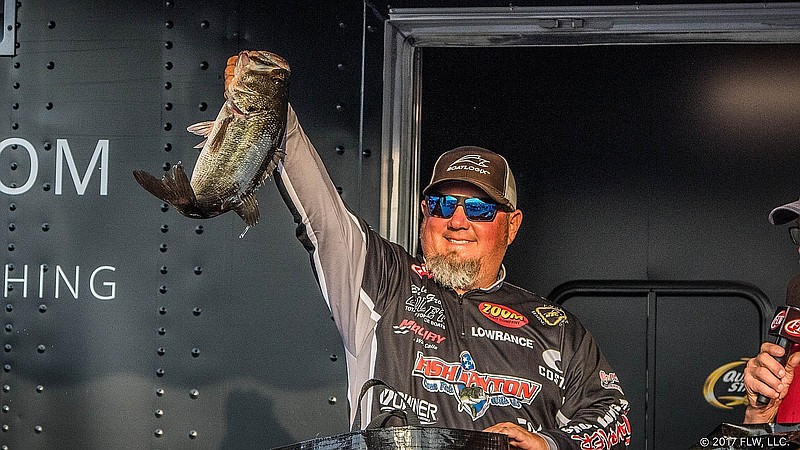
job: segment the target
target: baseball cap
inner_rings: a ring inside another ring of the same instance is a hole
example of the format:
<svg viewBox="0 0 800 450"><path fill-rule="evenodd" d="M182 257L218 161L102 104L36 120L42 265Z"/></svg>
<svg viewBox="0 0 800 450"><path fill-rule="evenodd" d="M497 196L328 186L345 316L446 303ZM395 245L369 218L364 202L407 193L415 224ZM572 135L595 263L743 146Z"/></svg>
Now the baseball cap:
<svg viewBox="0 0 800 450"><path fill-rule="evenodd" d="M445 182L452 181L461 181L469 183L481 189L494 201L515 211L517 203L517 196L515 180L507 162L504 157L487 149L474 146L461 146L443 153L436 161L430 182L423 190L423 195L434 193L436 187Z"/></svg>
<svg viewBox="0 0 800 450"><path fill-rule="evenodd" d="M770 222L775 225L781 225L796 219L800 216L800 200L798 200L773 209L770 213L769 218Z"/></svg>

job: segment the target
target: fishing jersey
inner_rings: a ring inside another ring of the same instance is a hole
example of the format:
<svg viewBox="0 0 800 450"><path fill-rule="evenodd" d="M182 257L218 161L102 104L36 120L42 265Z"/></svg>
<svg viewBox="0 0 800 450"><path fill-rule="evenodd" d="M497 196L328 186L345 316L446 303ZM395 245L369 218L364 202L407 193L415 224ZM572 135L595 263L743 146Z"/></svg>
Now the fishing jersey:
<svg viewBox="0 0 800 450"><path fill-rule="evenodd" d="M298 238L310 253L314 272L342 338L346 355L351 422L354 418L357 398L366 379L377 378L396 389L374 387L363 399L361 423L366 424L379 413L410 406L423 425L464 429L481 430L500 422L512 422L545 437L552 449L596 449L625 448L630 441L631 428L627 416L629 406L619 381L590 334L572 314L541 297L504 281L505 267L493 286L460 294L435 282L428 273L423 259L413 256L400 246L386 240L346 208L315 150L290 108L285 145L287 155L278 170L277 184L298 225Z"/></svg>

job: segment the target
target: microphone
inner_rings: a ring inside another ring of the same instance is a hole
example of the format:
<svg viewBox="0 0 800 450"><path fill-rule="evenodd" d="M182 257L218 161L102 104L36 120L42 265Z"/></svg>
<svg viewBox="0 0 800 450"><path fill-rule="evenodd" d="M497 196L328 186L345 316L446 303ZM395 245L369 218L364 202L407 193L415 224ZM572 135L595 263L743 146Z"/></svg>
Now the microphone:
<svg viewBox="0 0 800 450"><path fill-rule="evenodd" d="M786 305L777 308L773 321L772 320L768 334L774 337L774 343L780 346L784 349L784 356L774 358L784 367L791 353L792 347L796 344L800 344L800 274L796 274L790 281L787 287L786 301ZM757 397L757 404L761 406L765 406L769 403L770 399L760 393ZM796 383L793 382L790 386L790 392L794 386L796 390L800 390L800 382ZM787 398L785 396L778 413L780 415ZM800 398L798 398L797 406L800 406Z"/></svg>

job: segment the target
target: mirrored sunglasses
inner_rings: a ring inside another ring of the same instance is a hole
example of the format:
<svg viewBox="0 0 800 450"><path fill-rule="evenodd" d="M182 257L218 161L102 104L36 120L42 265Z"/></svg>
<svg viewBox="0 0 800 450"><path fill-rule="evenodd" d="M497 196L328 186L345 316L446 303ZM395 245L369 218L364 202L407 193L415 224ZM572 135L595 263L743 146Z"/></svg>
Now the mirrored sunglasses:
<svg viewBox="0 0 800 450"><path fill-rule="evenodd" d="M471 221L488 222L493 221L499 208L498 204L475 197L470 197L458 195L426 195L425 198L429 215L436 217L450 219L456 211L457 206L462 206L467 219Z"/></svg>

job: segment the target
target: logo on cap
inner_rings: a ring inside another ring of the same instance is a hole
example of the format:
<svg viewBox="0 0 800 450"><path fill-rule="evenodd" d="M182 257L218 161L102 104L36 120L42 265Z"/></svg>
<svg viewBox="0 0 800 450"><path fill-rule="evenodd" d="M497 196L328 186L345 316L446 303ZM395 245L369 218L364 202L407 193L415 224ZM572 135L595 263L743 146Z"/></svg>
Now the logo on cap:
<svg viewBox="0 0 800 450"><path fill-rule="evenodd" d="M483 174L488 174L492 173L481 168L487 167L490 161L478 155L472 154L474 155L466 155L451 163L447 170L447 171L460 170L471 170Z"/></svg>

